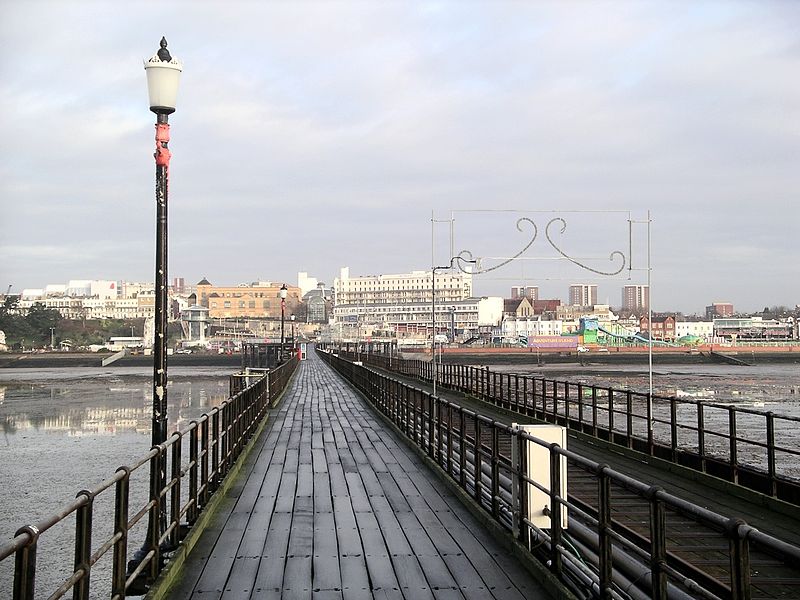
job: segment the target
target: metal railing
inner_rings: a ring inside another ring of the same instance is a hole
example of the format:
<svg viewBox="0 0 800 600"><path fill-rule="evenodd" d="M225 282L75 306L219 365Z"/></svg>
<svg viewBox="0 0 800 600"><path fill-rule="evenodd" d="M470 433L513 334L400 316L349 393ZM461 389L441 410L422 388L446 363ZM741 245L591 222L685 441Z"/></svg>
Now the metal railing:
<svg viewBox="0 0 800 600"><path fill-rule="evenodd" d="M456 364L439 364L437 385L472 395L483 401L544 421L558 424L631 449L727 480L753 490L800 506L800 448L796 441L800 418L744 407L702 401L697 399L663 396L580 383L491 371L487 366L482 368ZM429 361L411 360L361 352L358 357L364 363L429 382L433 380L433 364ZM342 356L353 357L353 353L342 352Z"/></svg>
<svg viewBox="0 0 800 600"><path fill-rule="evenodd" d="M165 555L176 549L233 466L274 402L286 386L299 361L295 358L273 370L169 438L133 464L118 468L114 475L93 489L79 491L75 500L58 512L34 524L20 527L11 541L0 547L0 563L14 555L13 599L28 600L34 598L39 541L50 529L74 516L74 570L49 597L61 598L71 590L74 600L88 600L93 583L92 569L107 553L113 552L109 596L114 600L122 599L145 578L147 584L154 582L165 565ZM131 508L132 476L148 465L150 471L147 503L138 508ZM144 544L138 557L131 557L129 542L134 527L146 524L147 528ZM96 501L113 490L113 514L99 515L93 510ZM96 522L103 518L112 520L112 536L99 542L93 539L92 531L107 523ZM167 464L169 471L165 486L160 490L157 485L159 464ZM166 523L158 517L166 514Z"/></svg>
<svg viewBox="0 0 800 600"><path fill-rule="evenodd" d="M515 537L532 556L546 564L557 577L583 597L656 599L677 598L751 598L754 586L800 581L800 549L756 530L740 520L727 518L560 447L556 444L548 444L519 429L500 423L364 366L357 365L331 352L321 351L322 358L365 395L372 404L433 461L488 514ZM543 448L549 458L550 483L549 488L529 477L528 450L530 444ZM537 489L549 498L544 512L551 517L549 527L537 527L530 518L528 498ZM592 483L566 497L560 495L562 471L559 466L568 461L573 479L577 470ZM644 532L639 535L619 520L631 509L629 497L623 497L623 491L645 507ZM673 541L685 530L689 519L691 540L703 539L710 549L705 555L695 544L688 556L680 554ZM758 554L756 570L751 570L750 553ZM551 516L569 514L569 533L563 520ZM762 556L769 556L772 563L768 569ZM713 554L717 559L716 565L707 559ZM488 386L486 376L480 384Z"/></svg>

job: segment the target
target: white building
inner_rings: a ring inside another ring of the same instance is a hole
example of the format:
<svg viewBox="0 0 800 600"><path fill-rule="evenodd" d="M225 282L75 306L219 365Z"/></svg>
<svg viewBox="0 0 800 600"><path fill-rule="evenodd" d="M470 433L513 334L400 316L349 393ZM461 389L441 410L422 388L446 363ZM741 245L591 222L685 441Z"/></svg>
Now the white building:
<svg viewBox="0 0 800 600"><path fill-rule="evenodd" d="M297 282L297 286L301 291L301 297L308 293L308 292L317 288L318 284L317 278L309 277L307 272L298 272Z"/></svg>
<svg viewBox="0 0 800 600"><path fill-rule="evenodd" d="M687 335L696 336L710 341L714 335L714 325L712 321L703 321L687 322L679 321L675 323L675 334L678 339Z"/></svg>
<svg viewBox="0 0 800 600"><path fill-rule="evenodd" d="M532 316L534 317L504 319L501 330L501 334L504 339L516 339L522 336L526 337L537 336L561 336L563 329L563 322L560 320L542 320L540 316Z"/></svg>
<svg viewBox="0 0 800 600"><path fill-rule="evenodd" d="M349 267L345 267L340 270L340 276L334 280L335 305L354 304L358 305L416 303L432 303L432 271L413 271L408 273L351 277L349 273ZM436 303L444 303L455 302L472 297L472 274L453 269L446 271L437 271L435 276L436 292Z"/></svg>
<svg viewBox="0 0 800 600"><path fill-rule="evenodd" d="M402 338L430 339L432 329L431 324L432 306L430 302L414 303L358 304L336 305L333 310L334 327L341 337L348 339L358 339L368 336L384 334L388 336ZM436 303L436 333L463 339L476 335L481 327L496 327L501 320L503 312L503 299L499 297L484 297Z"/></svg>

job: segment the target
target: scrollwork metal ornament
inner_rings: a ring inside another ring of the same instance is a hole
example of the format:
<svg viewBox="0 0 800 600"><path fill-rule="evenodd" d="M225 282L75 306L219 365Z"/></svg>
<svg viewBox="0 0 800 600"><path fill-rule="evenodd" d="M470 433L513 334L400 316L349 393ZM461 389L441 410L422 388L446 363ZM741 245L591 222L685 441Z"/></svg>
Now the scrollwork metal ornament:
<svg viewBox="0 0 800 600"><path fill-rule="evenodd" d="M613 276L622 272L627 263L625 252L617 250L611 252L608 259L613 263L617 258L621 260L621 265L615 270L605 271L591 267L568 254L554 241L551 235L551 228L556 224L560 224L559 235L565 233L568 224L562 217L555 217L548 222L545 228L545 235L550 246L562 257L572 263L588 271L604 276ZM461 250L456 257L458 261L458 269L462 272L477 275L492 272L520 258L535 242L538 236L538 228L535 222L527 217L521 217L516 222L517 231L524 232L523 225L532 228L532 236L525 246L512 256L495 265L483 269L478 261L478 269L468 270L464 268L463 263L467 261L473 261L474 257L472 252L468 250Z"/></svg>
<svg viewBox="0 0 800 600"><path fill-rule="evenodd" d="M561 227L558 233L562 234L566 231L567 223L563 218L557 217L550 220L545 228L545 234L548 241L553 248L562 256L569 261L578 266L589 271L600 275L609 276L613 276L619 274L625 268L626 262L626 258L624 253L617 250L610 253L609 260L613 262L618 255L622 261L621 266L615 271L600 271L580 262L563 251L552 239L550 235L550 227L557 222L561 222Z"/></svg>
<svg viewBox="0 0 800 600"><path fill-rule="evenodd" d="M487 273L498 269L520 257L534 244L538 236L538 228L533 220L527 217L521 217L516 222L516 227L518 231L523 232L523 223L528 223L533 229L533 235L526 245L518 252L513 256L491 267L484 269L479 268L475 270L469 271L465 270L461 262L475 259L469 250L463 250L456 256L459 260L458 265L459 270L465 273L478 274Z"/></svg>

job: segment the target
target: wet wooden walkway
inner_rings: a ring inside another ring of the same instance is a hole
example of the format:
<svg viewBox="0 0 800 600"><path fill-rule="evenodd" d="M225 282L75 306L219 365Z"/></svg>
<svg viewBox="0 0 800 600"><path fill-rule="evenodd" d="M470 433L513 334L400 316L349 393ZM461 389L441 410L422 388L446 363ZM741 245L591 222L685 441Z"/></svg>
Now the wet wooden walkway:
<svg viewBox="0 0 800 600"><path fill-rule="evenodd" d="M301 365L279 408L274 411L236 486L230 491L214 524L205 531L171 590L171 599L376 598L435 599L547 598L546 592L508 551L494 540L394 433L383 427L364 402L326 365L313 354Z"/></svg>

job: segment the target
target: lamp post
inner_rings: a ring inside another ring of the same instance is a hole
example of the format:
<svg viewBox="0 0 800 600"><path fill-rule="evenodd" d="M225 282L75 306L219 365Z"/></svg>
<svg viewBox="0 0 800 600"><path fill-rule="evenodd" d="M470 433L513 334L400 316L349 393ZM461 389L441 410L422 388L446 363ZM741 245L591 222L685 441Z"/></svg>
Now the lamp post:
<svg viewBox="0 0 800 600"><path fill-rule="evenodd" d="M171 56L167 48L167 40L162 36L158 52L144 62L147 78L150 110L157 115L155 140L156 186L156 248L155 271L155 324L152 431L152 445L156 446L166 441L167 435L167 324L168 316L167 225L168 173L171 154L167 146L170 138L168 116L175 111L177 91L182 64ZM158 490L151 490L151 497L166 486L166 459L163 455L159 462L159 471L157 479L151 473L151 485L158 485ZM166 507L162 503L160 523L151 523L151 528L156 528L157 540L166 522Z"/></svg>
<svg viewBox="0 0 800 600"><path fill-rule="evenodd" d="M294 327L296 316L293 314L290 315L291 329L291 339L292 349L296 348L295 337L295 329Z"/></svg>
<svg viewBox="0 0 800 600"><path fill-rule="evenodd" d="M281 337L280 356L280 360L283 360L285 338L284 333L285 311L285 302L288 292L285 282L280 289L279 293L281 300Z"/></svg>
<svg viewBox="0 0 800 600"><path fill-rule="evenodd" d="M450 264L446 266L436 266L432 267L432 336L431 347L433 366L433 395L436 396L436 391L438 375L438 370L436 360L436 325L435 312L436 308L435 289L435 275L437 270L445 270L452 269L456 261L463 263L475 264L477 260L468 260L464 259L460 256L455 256L450 259Z"/></svg>

